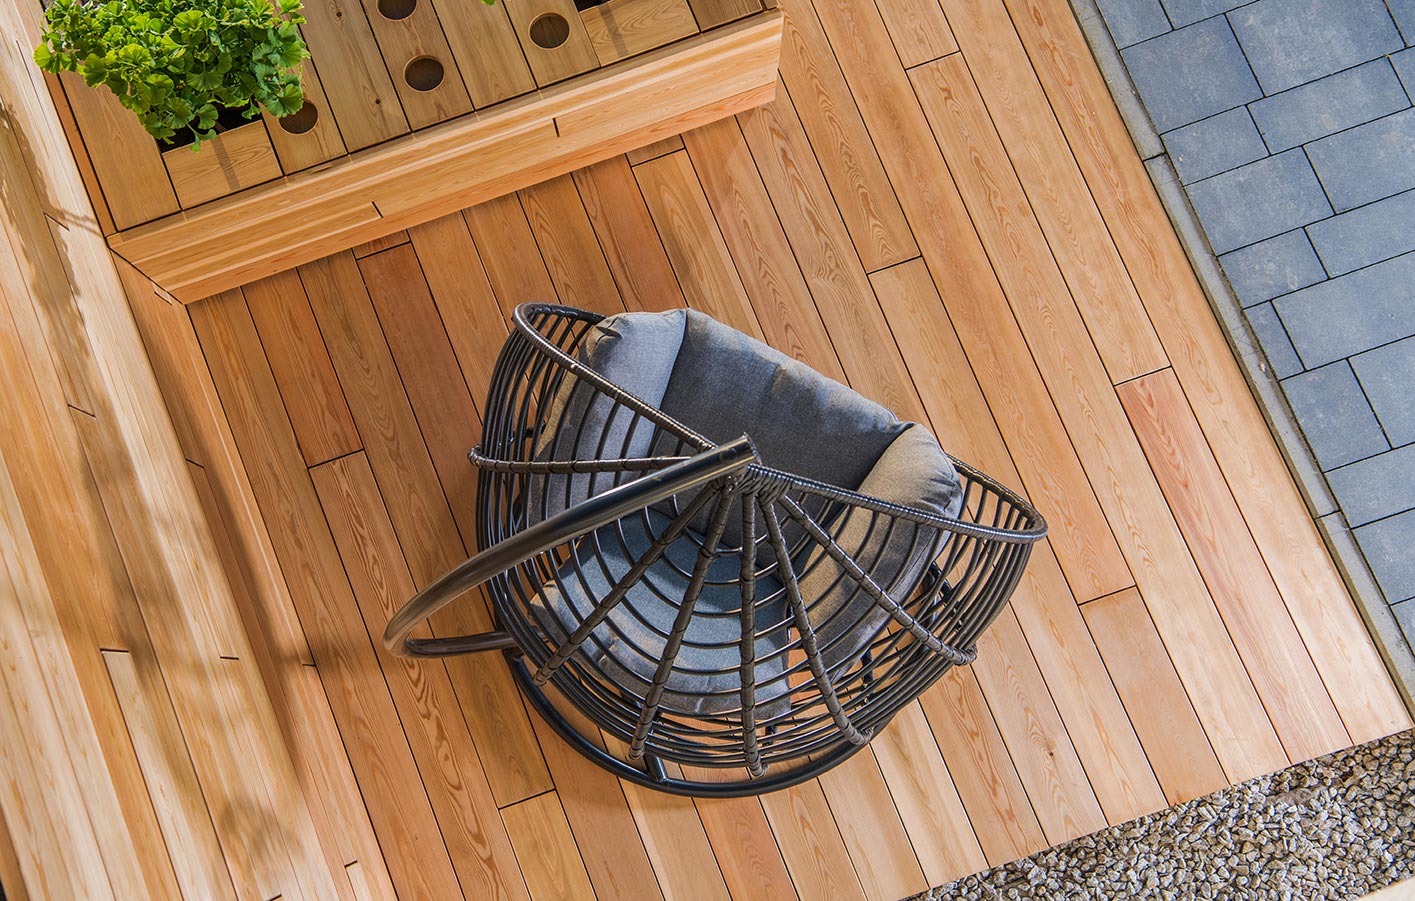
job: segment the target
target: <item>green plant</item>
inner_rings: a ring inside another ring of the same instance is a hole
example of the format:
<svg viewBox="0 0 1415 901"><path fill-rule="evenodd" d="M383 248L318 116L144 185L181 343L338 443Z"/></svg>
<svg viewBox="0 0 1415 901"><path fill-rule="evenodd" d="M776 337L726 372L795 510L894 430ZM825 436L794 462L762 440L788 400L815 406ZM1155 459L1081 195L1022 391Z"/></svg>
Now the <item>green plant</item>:
<svg viewBox="0 0 1415 901"><path fill-rule="evenodd" d="M187 128L197 145L215 135L220 110L230 108L254 119L262 107L276 117L292 114L304 104L297 65L309 55L296 27L304 21L297 0L233 0L52 0L45 13L46 29L34 54L35 62L47 72L76 71L89 86L107 85L153 137L166 141Z"/></svg>

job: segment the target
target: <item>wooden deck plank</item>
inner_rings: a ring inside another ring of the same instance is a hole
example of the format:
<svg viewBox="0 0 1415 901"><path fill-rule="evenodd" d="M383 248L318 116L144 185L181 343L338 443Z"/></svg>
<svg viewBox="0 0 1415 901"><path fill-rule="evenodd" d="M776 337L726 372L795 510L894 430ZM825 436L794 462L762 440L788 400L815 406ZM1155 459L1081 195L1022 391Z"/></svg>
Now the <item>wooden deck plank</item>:
<svg viewBox="0 0 1415 901"><path fill-rule="evenodd" d="M307 21L301 27L301 34L315 56L321 61L320 81L346 147L351 152L377 144L407 132L409 127L395 87L381 56L372 28L358 0L330 0L324 3L312 4L302 12Z"/></svg>
<svg viewBox="0 0 1415 901"><path fill-rule="evenodd" d="M600 64L583 22L572 0L506 0L505 5L515 29L515 33L537 84L543 87L598 67ZM547 29L538 40L542 27Z"/></svg>
<svg viewBox="0 0 1415 901"><path fill-rule="evenodd" d="M607 314L624 311L624 305L572 177L565 175L523 190L520 194L522 205L542 258L554 282L557 293L563 303Z"/></svg>
<svg viewBox="0 0 1415 901"><path fill-rule="evenodd" d="M506 808L501 813L516 850L521 870L533 901L577 901L594 897L594 892L579 854L557 793L547 792Z"/></svg>
<svg viewBox="0 0 1415 901"><path fill-rule="evenodd" d="M781 52L780 71L841 214L866 271L874 271L919 255L917 244L876 149L873 136L863 120L814 11L805 0L798 0L787 5Z"/></svg>
<svg viewBox="0 0 1415 901"><path fill-rule="evenodd" d="M443 31L439 15L432 3L414 3L405 17L393 19L383 15L377 0L362 0L364 11L392 80L410 127L416 130L472 111L472 102Z"/></svg>
<svg viewBox="0 0 1415 901"><path fill-rule="evenodd" d="M252 489L271 528L271 538L312 645L320 675L395 886L402 892L421 892L440 897L455 897L460 891L402 729L332 537L288 420L279 414L279 394L242 296L235 292L190 309L232 429L251 478Z"/></svg>
<svg viewBox="0 0 1415 901"><path fill-rule="evenodd" d="M1178 377L1266 561L1354 741L1362 742L1409 727L1410 720L1353 605L1332 601L1348 595L1297 491L1271 489L1292 480L1173 230L1161 225L1166 215L1076 24L1058 0L1007 0L1015 21L1064 131L1131 276L1150 313Z"/></svg>
<svg viewBox="0 0 1415 901"><path fill-rule="evenodd" d="M1287 611L1173 372L1167 369L1120 385L1119 395L1188 544L1224 618L1227 627L1291 760L1307 760L1352 744L1300 635Z"/></svg>
<svg viewBox="0 0 1415 901"><path fill-rule="evenodd" d="M634 173L688 305L761 340L765 340L762 329L686 152L681 150L634 167Z"/></svg>
<svg viewBox="0 0 1415 901"><path fill-rule="evenodd" d="M528 222L518 195L507 195L462 211L504 319L509 325L515 306L525 302L557 302L558 296Z"/></svg>
<svg viewBox="0 0 1415 901"><path fill-rule="evenodd" d="M341 255L302 268L300 273L356 422L364 433L379 436L365 446L368 457L417 589L423 588L467 556L412 407L353 256ZM501 758L492 767L499 777L496 787L499 797L510 800L549 785L527 715L505 666L488 666L472 656L447 660L447 667L474 733L489 758ZM431 626L437 635L473 634L493 629L489 609L480 594L472 594L434 615Z"/></svg>
<svg viewBox="0 0 1415 901"><path fill-rule="evenodd" d="M761 803L797 892L802 901L847 901L866 897L851 863L850 857L819 782L815 780L762 796Z"/></svg>
<svg viewBox="0 0 1415 901"><path fill-rule="evenodd" d="M868 749L854 755L835 769L823 774L819 780L854 869L867 898L904 898L925 890L931 883L926 879L874 754Z"/></svg>
<svg viewBox="0 0 1415 901"><path fill-rule="evenodd" d="M310 107L293 118L278 118L263 112L263 117L282 171L286 176L347 154L347 149L313 61L307 59L301 65L301 84L306 104ZM312 112L315 118L311 126L305 121Z"/></svg>
<svg viewBox="0 0 1415 901"><path fill-rule="evenodd" d="M716 858L692 799L654 791L626 781L620 781L623 791L664 897L668 901L731 901Z"/></svg>
<svg viewBox="0 0 1415 901"><path fill-rule="evenodd" d="M734 901L744 901L760 897L795 899L799 897L760 798L749 797L732 799L694 799L702 824L712 846L721 874ZM725 771L684 767L683 773L686 777L708 781L720 781L733 775Z"/></svg>
<svg viewBox="0 0 1415 901"><path fill-rule="evenodd" d="M674 135L625 153L625 157L632 166L685 148L680 136Z"/></svg>
<svg viewBox="0 0 1415 901"><path fill-rule="evenodd" d="M432 0L454 59L476 108L480 109L506 99L530 92L536 85L525 56L522 52L505 5L472 5L449 0Z"/></svg>
<svg viewBox="0 0 1415 901"><path fill-rule="evenodd" d="M580 16L600 65L606 65L697 33L698 27L687 0L612 0L581 11Z"/></svg>
<svg viewBox="0 0 1415 901"><path fill-rule="evenodd" d="M626 308L630 310L659 311L684 306L686 302L627 159L621 156L575 172L574 181Z"/></svg>
<svg viewBox="0 0 1415 901"><path fill-rule="evenodd" d="M254 121L222 133L203 144L199 152L188 146L178 147L162 153L162 160L182 208L187 209L245 188L278 178L283 174L264 122Z"/></svg>
<svg viewBox="0 0 1415 901"><path fill-rule="evenodd" d="M1162 368L1169 364L1148 316L1125 269L1074 160L1065 151L1066 143L1003 5L993 0L949 0L943 6L969 45L967 54L936 63L936 82L951 87L962 106L970 106L975 94L982 97L1055 259L1114 383ZM913 72L916 86L922 86L924 76ZM960 119L973 118L960 110Z"/></svg>
<svg viewBox="0 0 1415 901"><path fill-rule="evenodd" d="M242 290L306 463L311 466L358 450L363 444L352 418L299 277L293 270L249 284Z"/></svg>
<svg viewBox="0 0 1415 901"><path fill-rule="evenodd" d="M1131 589L1083 605L1081 609L1130 716L1169 803L1176 804L1217 791L1227 781L1137 590Z"/></svg>
<svg viewBox="0 0 1415 901"><path fill-rule="evenodd" d="M906 69L958 51L958 45L938 0L879 0L878 5L901 62Z"/></svg>
<svg viewBox="0 0 1415 901"><path fill-rule="evenodd" d="M513 871L514 857L460 703L442 663L400 660L381 654L384 675L400 713L403 725L464 895L469 898L523 898L523 886ZM370 638L376 642L388 620L413 592L412 580L365 454L345 456L310 471Z"/></svg>

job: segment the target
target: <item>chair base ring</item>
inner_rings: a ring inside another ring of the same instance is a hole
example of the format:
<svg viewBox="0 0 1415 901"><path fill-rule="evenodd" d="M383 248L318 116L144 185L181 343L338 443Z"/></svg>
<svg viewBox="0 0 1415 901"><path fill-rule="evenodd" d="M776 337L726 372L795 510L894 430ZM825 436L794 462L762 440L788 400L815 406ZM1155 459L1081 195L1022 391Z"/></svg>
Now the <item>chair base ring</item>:
<svg viewBox="0 0 1415 901"><path fill-rule="evenodd" d="M847 742L803 766L760 778L721 782L680 779L664 775L658 778L610 754L583 735L564 717L541 689L535 685L519 651L506 649L505 654L513 676L523 694L535 710L556 733L580 754L617 777L654 790L682 796L705 798L730 798L753 797L789 788L819 776L843 762L866 746Z"/></svg>

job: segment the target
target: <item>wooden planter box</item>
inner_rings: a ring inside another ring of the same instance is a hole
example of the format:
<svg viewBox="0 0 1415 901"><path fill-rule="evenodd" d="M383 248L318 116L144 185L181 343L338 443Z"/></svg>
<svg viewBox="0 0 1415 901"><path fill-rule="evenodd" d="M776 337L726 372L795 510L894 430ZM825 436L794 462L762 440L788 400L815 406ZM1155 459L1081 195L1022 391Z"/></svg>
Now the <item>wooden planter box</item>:
<svg viewBox="0 0 1415 901"><path fill-rule="evenodd" d="M758 0L616 0L579 12L571 0L500 0L495 7L466 0L336 0L306 3L304 33L313 57L305 63L306 109L283 120L268 116L224 133L195 152L185 146L162 151L106 89L95 91L68 74L62 82L78 127L70 136L81 158L85 152L112 218L109 246L179 300L187 303L601 160L765 102L774 95L781 36L781 14Z"/></svg>

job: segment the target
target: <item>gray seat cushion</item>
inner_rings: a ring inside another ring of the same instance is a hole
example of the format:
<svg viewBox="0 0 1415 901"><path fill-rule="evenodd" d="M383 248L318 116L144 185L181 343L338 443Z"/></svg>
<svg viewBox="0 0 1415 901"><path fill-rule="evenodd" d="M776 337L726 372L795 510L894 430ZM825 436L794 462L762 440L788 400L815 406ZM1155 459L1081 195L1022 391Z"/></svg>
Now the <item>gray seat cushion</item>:
<svg viewBox="0 0 1415 901"><path fill-rule="evenodd" d="M945 517L957 517L963 504L960 480L948 457L924 426L902 421L881 406L775 350L694 310L658 314L630 313L606 318L591 329L578 354L582 362L620 387L717 443L748 433L766 466ZM665 709L701 714L736 708L740 595L736 584L742 518L734 508L723 536L723 555L712 566L714 584L703 592L685 651L669 681ZM586 652L605 676L642 694L656 664L669 631L688 578L708 513L692 522L691 540L674 547L598 630ZM792 562L827 668L844 669L854 664L889 621L889 614L820 544L805 542ZM836 507L819 523L891 599L903 605L942 546L945 532L857 508ZM586 539L543 592L550 635L562 636L583 620L595 597L602 597L667 520L666 506L626 520L622 538L611 526ZM606 399L566 386L554 398L536 456L541 459L590 459L680 452L654 445L652 428ZM573 475L547 478L547 516L609 487L608 476ZM791 618L779 598L769 614L758 613L758 658L777 652L795 637L795 627L766 628ZM784 653L757 665L757 682L768 683L785 672ZM783 520L788 546L798 547L802 526ZM758 552L761 567L774 562L769 545Z"/></svg>
<svg viewBox="0 0 1415 901"><path fill-rule="evenodd" d="M697 541L679 539L628 593L603 624L596 628L582 647L589 661L607 680L640 696L646 694L676 619L698 555ZM692 716L739 708L740 620L739 557L727 553L713 561L661 701L662 710ZM668 524L668 517L649 509L584 537L575 543L573 555L559 567L555 579L544 586L533 611L550 637L559 643L591 614L595 600L606 596ZM785 705L787 656L782 650L793 636L782 624L785 619L778 580L765 573L757 579L755 671L761 715L768 716Z"/></svg>

